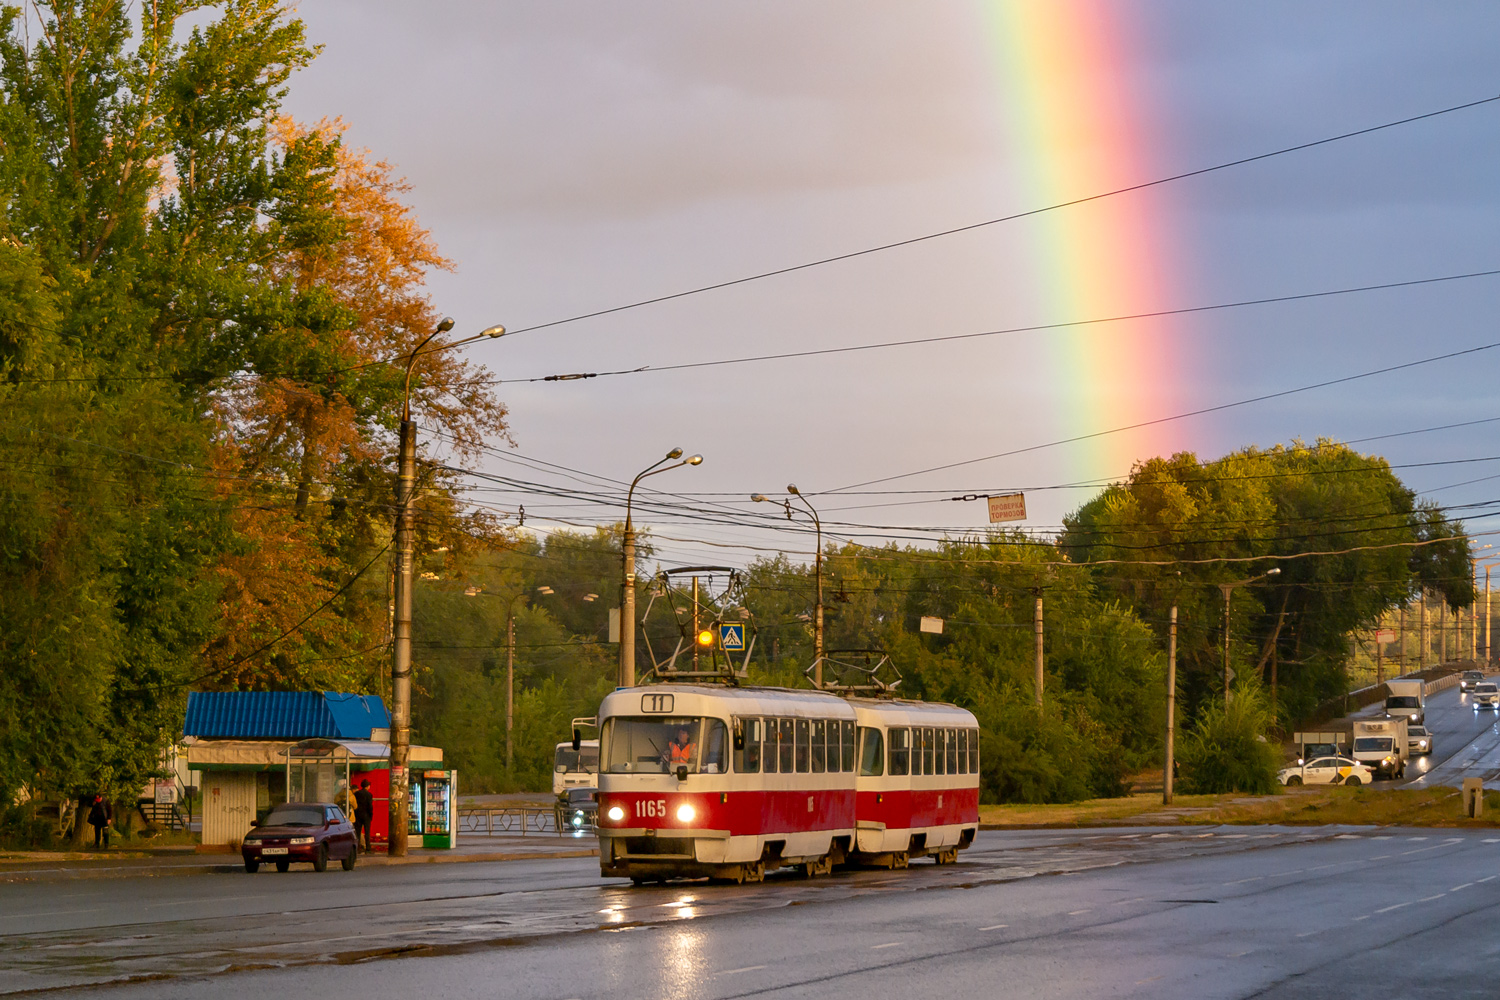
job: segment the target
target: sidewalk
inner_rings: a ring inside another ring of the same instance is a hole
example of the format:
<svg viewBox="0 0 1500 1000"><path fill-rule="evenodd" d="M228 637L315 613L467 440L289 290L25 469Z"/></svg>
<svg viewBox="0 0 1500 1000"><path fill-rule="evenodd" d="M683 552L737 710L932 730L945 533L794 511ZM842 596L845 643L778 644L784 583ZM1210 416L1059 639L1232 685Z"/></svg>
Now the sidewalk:
<svg viewBox="0 0 1500 1000"><path fill-rule="evenodd" d="M155 849L123 849L93 852L0 851L0 883L62 877L70 878L152 876L243 872L243 867L236 852L197 853L191 846ZM456 863L577 858L598 856L597 840L592 834L584 836L533 835L524 837L480 836L461 837L457 848L450 850L414 848L404 858L392 858L380 853L360 855L356 868L431 863Z"/></svg>

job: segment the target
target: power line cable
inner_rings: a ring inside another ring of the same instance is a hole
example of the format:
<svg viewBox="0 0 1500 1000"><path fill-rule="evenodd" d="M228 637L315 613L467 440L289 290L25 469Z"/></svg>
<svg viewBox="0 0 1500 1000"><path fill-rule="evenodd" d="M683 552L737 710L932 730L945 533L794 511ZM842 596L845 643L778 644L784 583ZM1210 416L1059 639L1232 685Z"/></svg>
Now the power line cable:
<svg viewBox="0 0 1500 1000"><path fill-rule="evenodd" d="M637 301L512 330L512 335L556 327L735 286L955 235L1160 186L1409 124L1486 105L1500 100L1499 95L1448 106L1444 108L1330 136L1163 177L1018 212L995 218L758 273Z"/></svg>

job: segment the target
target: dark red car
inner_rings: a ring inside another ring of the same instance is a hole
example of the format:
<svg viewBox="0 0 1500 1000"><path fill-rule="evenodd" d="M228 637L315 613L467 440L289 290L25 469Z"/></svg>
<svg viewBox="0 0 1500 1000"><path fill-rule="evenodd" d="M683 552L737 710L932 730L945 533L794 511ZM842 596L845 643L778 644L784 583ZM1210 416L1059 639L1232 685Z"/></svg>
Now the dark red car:
<svg viewBox="0 0 1500 1000"><path fill-rule="evenodd" d="M255 873L262 862L273 862L279 872L286 872L292 862L311 863L316 871L325 871L330 858L338 859L346 871L354 869L359 850L353 825L337 805L326 803L285 803L274 807L268 816L247 835L242 844L242 853L246 872Z"/></svg>

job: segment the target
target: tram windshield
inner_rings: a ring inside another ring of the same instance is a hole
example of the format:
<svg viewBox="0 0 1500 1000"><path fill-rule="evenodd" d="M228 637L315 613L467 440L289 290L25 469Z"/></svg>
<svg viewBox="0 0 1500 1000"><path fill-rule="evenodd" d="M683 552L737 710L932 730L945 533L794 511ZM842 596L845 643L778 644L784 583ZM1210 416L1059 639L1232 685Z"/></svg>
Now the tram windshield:
<svg viewBox="0 0 1500 1000"><path fill-rule="evenodd" d="M723 773L726 769L727 726L720 720L685 717L616 717L606 720L601 736L601 767L607 773L675 773L681 765L690 773Z"/></svg>

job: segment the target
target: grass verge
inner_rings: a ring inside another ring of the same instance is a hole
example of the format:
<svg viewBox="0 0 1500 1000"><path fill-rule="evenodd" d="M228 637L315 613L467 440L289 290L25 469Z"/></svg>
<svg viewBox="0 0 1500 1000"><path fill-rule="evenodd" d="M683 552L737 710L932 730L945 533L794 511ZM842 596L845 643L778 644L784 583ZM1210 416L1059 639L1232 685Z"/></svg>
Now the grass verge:
<svg viewBox="0 0 1500 1000"><path fill-rule="evenodd" d="M1088 827L1092 826L1216 824L1355 825L1472 828L1500 828L1500 792L1485 792L1483 816L1474 820L1463 815L1460 791L1451 788L1407 789L1325 787L1288 789L1267 796L1248 796L1244 794L1175 796L1173 807L1163 807L1159 793L1054 805L1013 805L981 806L980 824L988 829Z"/></svg>

